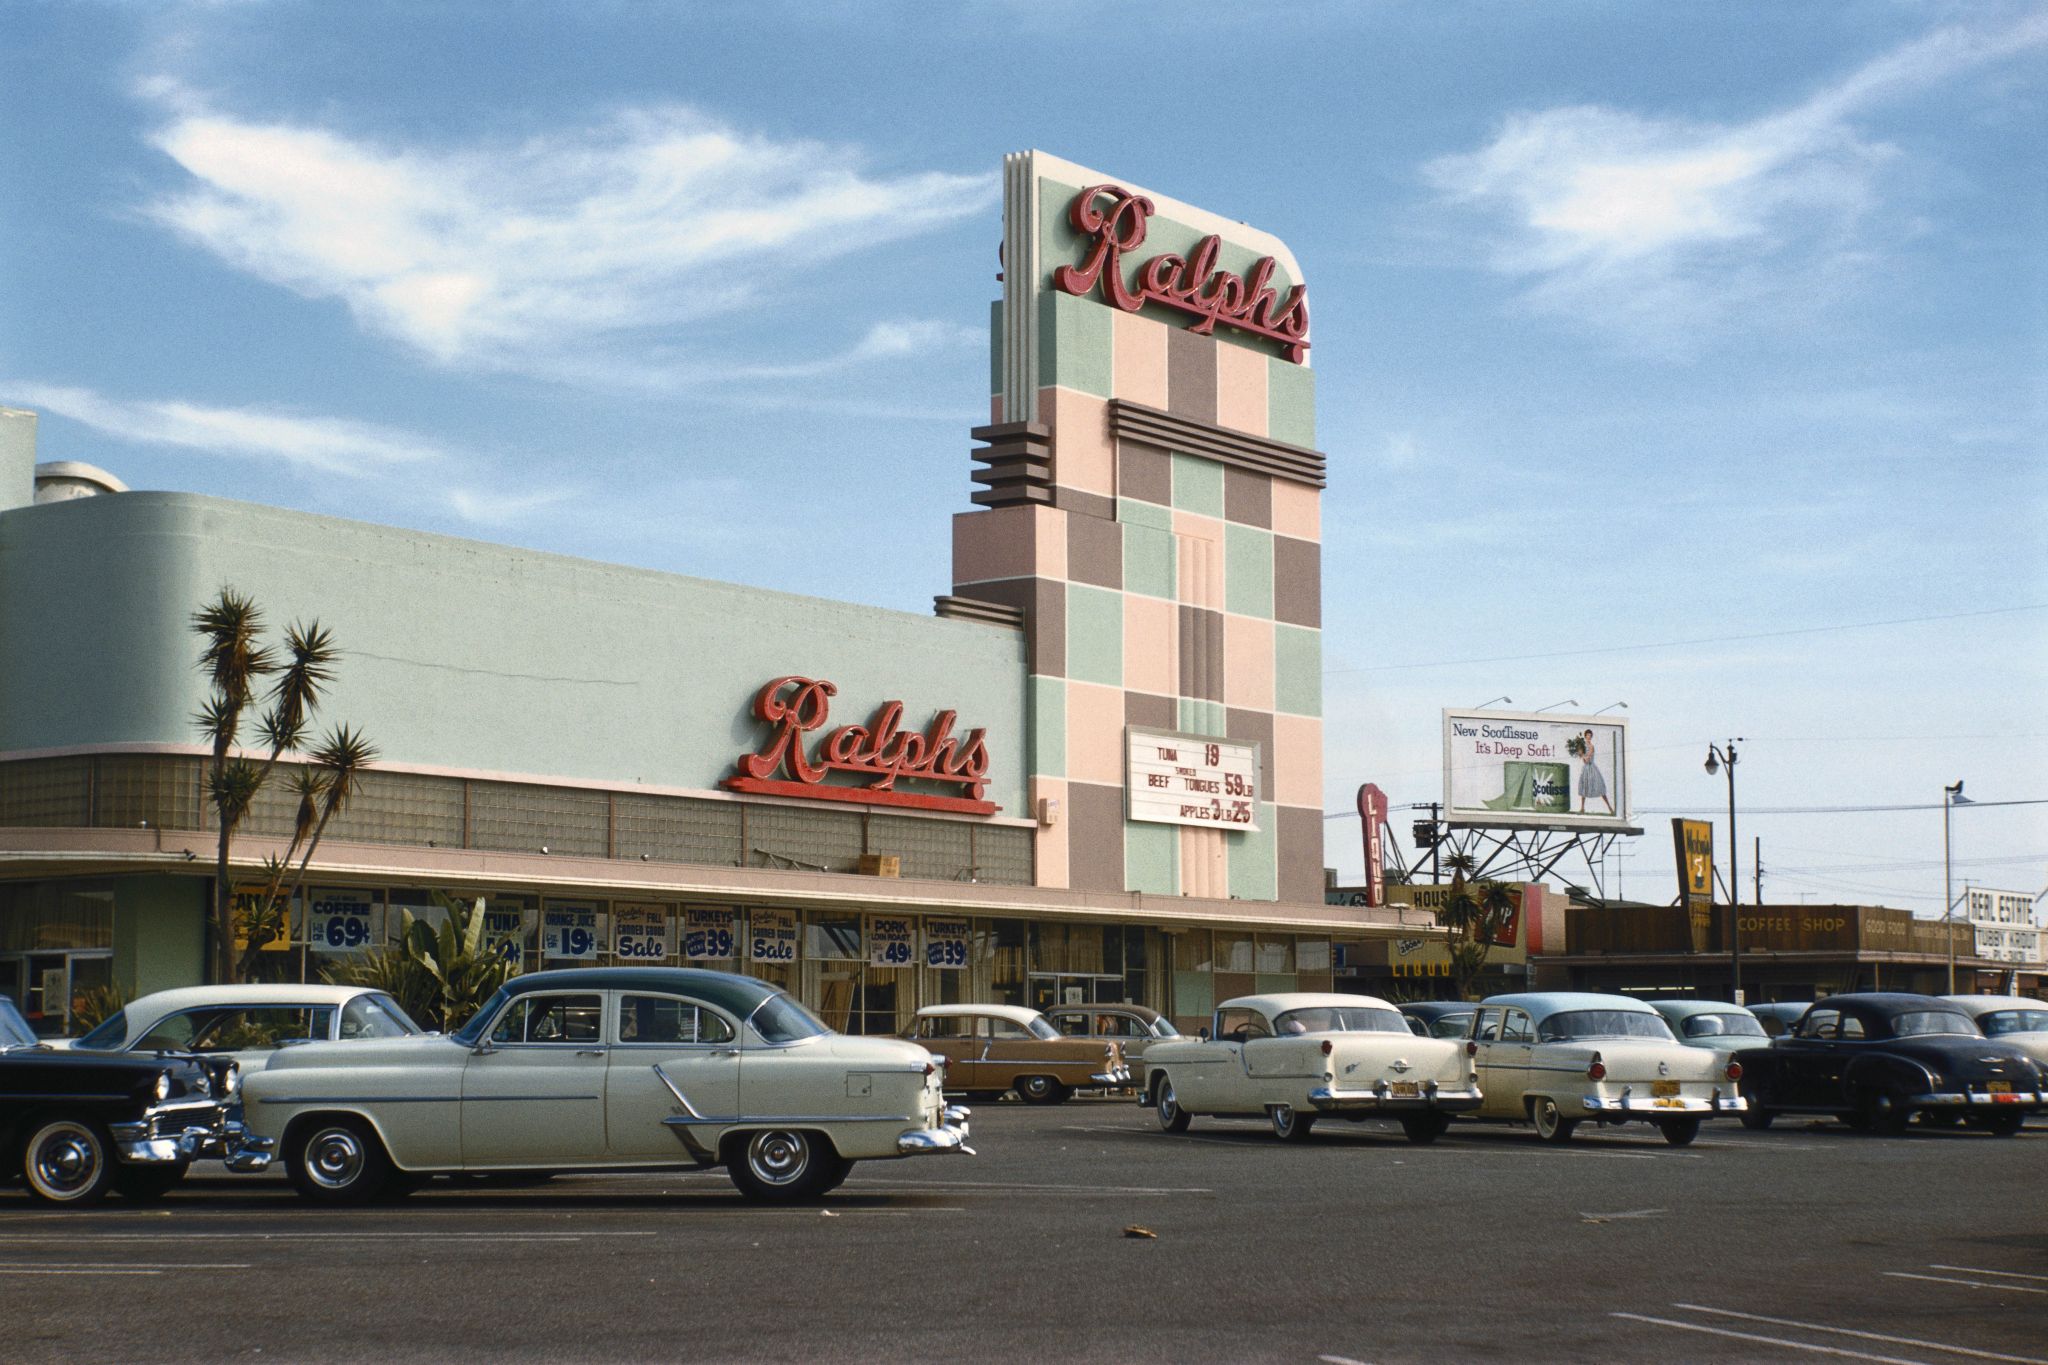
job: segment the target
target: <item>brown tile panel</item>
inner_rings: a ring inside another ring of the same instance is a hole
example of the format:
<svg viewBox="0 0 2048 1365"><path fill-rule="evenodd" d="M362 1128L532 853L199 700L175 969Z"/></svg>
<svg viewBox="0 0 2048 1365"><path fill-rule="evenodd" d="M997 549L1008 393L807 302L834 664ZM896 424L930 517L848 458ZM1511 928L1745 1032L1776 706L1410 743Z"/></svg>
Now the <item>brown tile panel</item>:
<svg viewBox="0 0 2048 1365"><path fill-rule="evenodd" d="M1270 476L1226 464L1224 470L1225 520L1264 529L1272 529L1272 484Z"/></svg>
<svg viewBox="0 0 2048 1365"><path fill-rule="evenodd" d="M1280 806L1275 808L1279 900L1315 904L1321 901L1324 889L1324 822L1319 808Z"/></svg>
<svg viewBox="0 0 2048 1365"><path fill-rule="evenodd" d="M1185 697L1213 701L1223 700L1223 625L1221 613L1182 604L1179 608L1180 646L1180 694Z"/></svg>
<svg viewBox="0 0 2048 1365"><path fill-rule="evenodd" d="M1168 332L1168 407L1173 414L1196 422L1213 425L1217 419L1217 393L1218 375L1215 340L1179 328Z"/></svg>
<svg viewBox="0 0 2048 1365"><path fill-rule="evenodd" d="M1276 620L1297 625L1320 627L1320 546L1314 542L1276 535L1274 539L1274 611Z"/></svg>
<svg viewBox="0 0 2048 1365"><path fill-rule="evenodd" d="M1069 581L1122 590L1122 527L1114 521L1086 515L1065 517L1067 533L1067 576Z"/></svg>
<svg viewBox="0 0 2048 1365"><path fill-rule="evenodd" d="M1166 506L1171 506L1171 456L1165 448L1124 436L1117 441L1118 459L1118 495Z"/></svg>
<svg viewBox="0 0 2048 1365"><path fill-rule="evenodd" d="M957 597L995 603L1024 613L1029 672L1036 675L1065 677L1065 616L1064 583L1042 578L1017 578L954 586Z"/></svg>
<svg viewBox="0 0 2048 1365"><path fill-rule="evenodd" d="M1061 510L1083 514L1088 517L1109 520L1113 520L1115 515L1115 502L1113 498L1063 485L1053 488L1052 504Z"/></svg>
<svg viewBox="0 0 2048 1365"><path fill-rule="evenodd" d="M1125 794L1122 787L1069 782L1067 789L1069 832L1069 886L1074 890L1120 892L1124 890L1125 866L1124 846Z"/></svg>
<svg viewBox="0 0 2048 1365"><path fill-rule="evenodd" d="M1126 692L1125 697L1126 724L1135 727L1173 731L1178 730L1178 706L1175 698L1138 692Z"/></svg>
<svg viewBox="0 0 2048 1365"><path fill-rule="evenodd" d="M1272 713L1228 707L1226 711L1227 737L1235 740L1259 742L1261 759L1258 787L1260 800L1271 801L1275 790L1273 770L1275 745L1275 723Z"/></svg>
<svg viewBox="0 0 2048 1365"><path fill-rule="evenodd" d="M1322 452L1223 428L1212 422L1187 418L1176 405L1173 411L1165 411L1115 398L1109 404L1111 432L1122 443L1137 440L1169 450L1216 460L1220 463L1321 488L1327 483L1327 458Z"/></svg>

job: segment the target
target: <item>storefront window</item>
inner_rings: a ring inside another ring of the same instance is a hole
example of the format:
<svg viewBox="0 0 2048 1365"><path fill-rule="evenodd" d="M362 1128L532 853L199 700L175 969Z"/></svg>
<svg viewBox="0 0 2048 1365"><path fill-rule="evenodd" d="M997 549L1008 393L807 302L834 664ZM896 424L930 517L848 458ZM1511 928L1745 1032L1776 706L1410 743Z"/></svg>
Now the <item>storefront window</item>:
<svg viewBox="0 0 2048 1365"><path fill-rule="evenodd" d="M113 882L106 880L24 882L0 886L0 993L14 1000L39 1036L60 1036L68 1032L71 1015L85 1006L85 995L112 984Z"/></svg>
<svg viewBox="0 0 2048 1365"><path fill-rule="evenodd" d="M1191 929L1171 934L1173 968L1169 1001L1165 1010L1184 1031L1192 1032L1206 1022L1215 1002L1213 933L1205 929Z"/></svg>
<svg viewBox="0 0 2048 1365"><path fill-rule="evenodd" d="M855 1018L862 973L862 926L859 914L813 913L807 916L803 934L803 996L829 1028L848 1033L859 1031L860 1025Z"/></svg>
<svg viewBox="0 0 2048 1365"><path fill-rule="evenodd" d="M1333 989L1331 942L1324 938L1300 937L1295 940L1295 955L1297 974L1297 988L1304 991L1328 992Z"/></svg>

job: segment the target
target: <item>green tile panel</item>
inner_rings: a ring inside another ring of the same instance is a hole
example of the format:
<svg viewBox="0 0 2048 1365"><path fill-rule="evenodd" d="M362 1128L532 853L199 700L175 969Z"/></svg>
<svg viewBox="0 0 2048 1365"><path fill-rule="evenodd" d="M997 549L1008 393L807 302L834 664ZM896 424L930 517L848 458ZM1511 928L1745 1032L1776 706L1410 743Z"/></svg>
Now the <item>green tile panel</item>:
<svg viewBox="0 0 2048 1365"><path fill-rule="evenodd" d="M1179 723L1177 728L1186 733L1221 737L1227 734L1226 706L1222 703L1181 697L1178 701Z"/></svg>
<svg viewBox="0 0 2048 1365"><path fill-rule="evenodd" d="M1322 715L1321 674L1321 643L1319 630L1275 623L1275 686L1276 710L1297 715L1318 716Z"/></svg>
<svg viewBox="0 0 2048 1365"><path fill-rule="evenodd" d="M1178 895L1179 845L1178 826L1127 821L1125 830L1126 890L1134 892L1165 895Z"/></svg>
<svg viewBox="0 0 2048 1365"><path fill-rule="evenodd" d="M1235 899L1269 901L1277 899L1277 844L1276 813L1271 803L1261 802L1258 806L1257 817L1259 828L1255 831L1239 831L1228 834L1228 893Z"/></svg>
<svg viewBox="0 0 2048 1365"><path fill-rule="evenodd" d="M1271 620L1274 615L1274 537L1270 531L1234 523L1225 523L1225 608L1231 613Z"/></svg>
<svg viewBox="0 0 2048 1365"><path fill-rule="evenodd" d="M1171 532L1174 526L1172 509L1155 503L1121 496L1117 500L1117 516L1119 521L1129 524L1150 526Z"/></svg>
<svg viewBox="0 0 2048 1365"><path fill-rule="evenodd" d="M1315 376L1310 368L1277 358L1270 358L1268 387L1269 421L1268 435L1271 439L1314 449L1316 441L1315 403Z"/></svg>
<svg viewBox="0 0 2048 1365"><path fill-rule="evenodd" d="M1127 522L1123 526L1123 586L1126 591L1171 600L1177 596L1176 541L1170 530Z"/></svg>
<svg viewBox="0 0 2048 1365"><path fill-rule="evenodd" d="M1123 605L1121 592L1079 584L1067 586L1067 677L1078 680L1112 686L1122 686L1123 640Z"/></svg>
<svg viewBox="0 0 2048 1365"><path fill-rule="evenodd" d="M1065 777L1066 696L1064 678L1034 676L1029 679L1031 771L1034 776Z"/></svg>
<svg viewBox="0 0 2048 1365"><path fill-rule="evenodd" d="M1176 509L1220 519L1224 514L1224 485L1223 466L1213 461L1174 452L1172 456L1172 488L1173 504Z"/></svg>
<svg viewBox="0 0 2048 1365"><path fill-rule="evenodd" d="M1113 310L1088 299L1050 290L1041 296L1039 385L1065 387L1103 398L1112 396Z"/></svg>

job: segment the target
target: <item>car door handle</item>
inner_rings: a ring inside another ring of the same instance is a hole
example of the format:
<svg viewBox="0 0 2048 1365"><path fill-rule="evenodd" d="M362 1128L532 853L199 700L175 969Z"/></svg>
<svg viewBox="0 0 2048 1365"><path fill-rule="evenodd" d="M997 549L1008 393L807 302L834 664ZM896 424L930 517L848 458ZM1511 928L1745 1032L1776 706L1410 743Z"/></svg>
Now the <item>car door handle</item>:
<svg viewBox="0 0 2048 1365"><path fill-rule="evenodd" d="M576 1055L580 1057L602 1057L606 1055L603 1049L578 1049Z"/></svg>
<svg viewBox="0 0 2048 1365"><path fill-rule="evenodd" d="M736 1048L717 1049L710 1054L717 1058L736 1057L740 1055L740 1050Z"/></svg>

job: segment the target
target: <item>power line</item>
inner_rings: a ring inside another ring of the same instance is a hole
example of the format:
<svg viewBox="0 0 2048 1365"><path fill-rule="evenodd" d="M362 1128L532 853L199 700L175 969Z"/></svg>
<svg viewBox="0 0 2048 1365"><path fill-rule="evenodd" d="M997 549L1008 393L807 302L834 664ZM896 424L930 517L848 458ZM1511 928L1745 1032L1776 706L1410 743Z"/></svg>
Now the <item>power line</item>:
<svg viewBox="0 0 2048 1365"><path fill-rule="evenodd" d="M1862 814L1940 810L1943 806L1939 802L1911 804L1759 807L1738 807L1738 815ZM1694 806L1690 807L1638 807L1631 813L1636 816L1673 815L1713 815L1726 811L1726 806ZM2048 804L2048 797L1997 801L1959 801L1954 810ZM1357 811L1324 812L1324 820L1357 818Z"/></svg>
<svg viewBox="0 0 2048 1365"><path fill-rule="evenodd" d="M2047 610L2048 603L2042 603L1888 620L1847 623L1772 631L1625 645L1502 656L1484 656L1323 670L1325 678L1348 674L1403 671L1471 664L1532 661L1782 638Z"/></svg>

